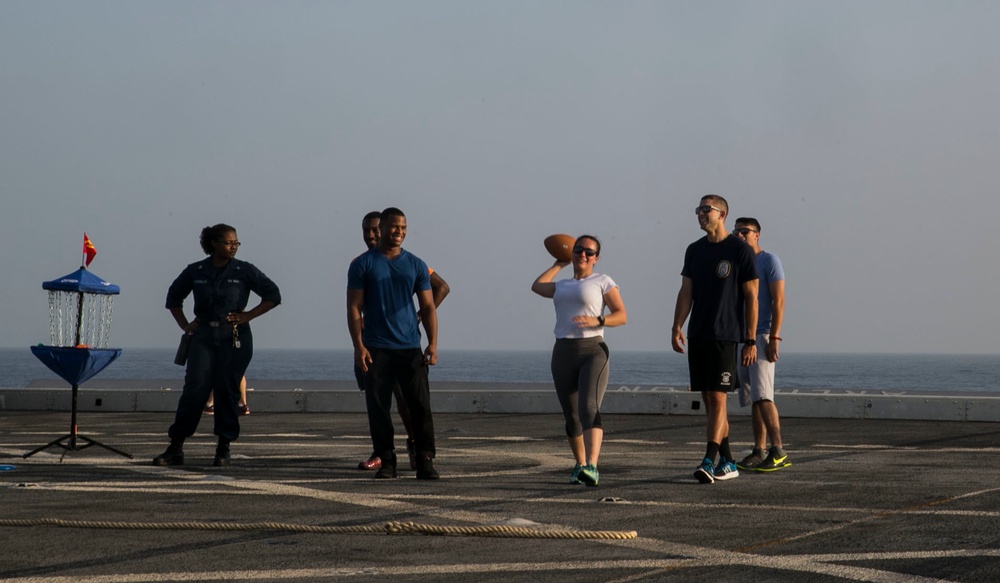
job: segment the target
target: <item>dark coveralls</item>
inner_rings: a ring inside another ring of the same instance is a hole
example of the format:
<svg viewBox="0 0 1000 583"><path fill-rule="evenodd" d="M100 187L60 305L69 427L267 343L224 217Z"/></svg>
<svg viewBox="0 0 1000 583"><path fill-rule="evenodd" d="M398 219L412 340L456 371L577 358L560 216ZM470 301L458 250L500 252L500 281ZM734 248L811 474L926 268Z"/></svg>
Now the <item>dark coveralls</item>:
<svg viewBox="0 0 1000 583"><path fill-rule="evenodd" d="M233 325L225 320L230 312L244 312L251 290L266 301L280 304L280 293L276 284L252 264L234 258L221 268L215 267L210 258L188 265L168 288L166 309L181 308L186 297L193 292L195 319L199 325L193 334L188 354L185 382L173 425L168 430L171 441L189 438L196 430L209 395L215 390L214 434L227 441L237 440L240 432L238 407L240 383L251 361L253 352L253 339L249 324L237 326L239 348L235 347Z"/></svg>

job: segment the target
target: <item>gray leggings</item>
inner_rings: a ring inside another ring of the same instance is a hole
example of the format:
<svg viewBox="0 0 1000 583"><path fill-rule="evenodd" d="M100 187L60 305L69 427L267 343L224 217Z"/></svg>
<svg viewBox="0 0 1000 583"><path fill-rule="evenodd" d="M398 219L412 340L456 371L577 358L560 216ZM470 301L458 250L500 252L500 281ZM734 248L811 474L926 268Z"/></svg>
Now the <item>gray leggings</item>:
<svg viewBox="0 0 1000 583"><path fill-rule="evenodd" d="M569 437L581 436L584 430L601 427L600 408L607 387L609 368L609 350L601 336L579 339L572 338L557 339L552 353L551 370L556 391L566 422L566 432Z"/></svg>

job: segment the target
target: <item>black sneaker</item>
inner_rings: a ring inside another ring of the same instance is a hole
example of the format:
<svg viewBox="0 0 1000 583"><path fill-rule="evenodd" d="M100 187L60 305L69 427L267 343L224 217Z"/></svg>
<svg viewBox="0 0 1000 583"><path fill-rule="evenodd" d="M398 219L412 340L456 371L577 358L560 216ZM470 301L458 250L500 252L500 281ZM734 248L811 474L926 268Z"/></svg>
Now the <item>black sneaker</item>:
<svg viewBox="0 0 1000 583"><path fill-rule="evenodd" d="M738 469L747 471L748 470L753 470L759 466L764 462L765 454L763 449L759 448L753 448L752 452L741 461L737 463Z"/></svg>
<svg viewBox="0 0 1000 583"><path fill-rule="evenodd" d="M228 447L223 448L219 447L217 449L215 457L212 465L216 467L222 467L231 465L231 460L230 451Z"/></svg>
<svg viewBox="0 0 1000 583"><path fill-rule="evenodd" d="M781 447L771 446L767 456L761 464L754 468L754 471L761 472L768 472L777 470L791 465L786 452Z"/></svg>
<svg viewBox="0 0 1000 583"><path fill-rule="evenodd" d="M155 466L171 466L182 465L184 462L184 455L180 444L171 443L164 452L152 460L152 464Z"/></svg>
<svg viewBox="0 0 1000 583"><path fill-rule="evenodd" d="M417 461L416 476L417 479L426 480L435 480L440 478L440 474L434 469L432 459L425 454Z"/></svg>
<svg viewBox="0 0 1000 583"><path fill-rule="evenodd" d="M374 475L375 479L393 479L397 478L397 473L395 464L390 465L383 462L381 466Z"/></svg>

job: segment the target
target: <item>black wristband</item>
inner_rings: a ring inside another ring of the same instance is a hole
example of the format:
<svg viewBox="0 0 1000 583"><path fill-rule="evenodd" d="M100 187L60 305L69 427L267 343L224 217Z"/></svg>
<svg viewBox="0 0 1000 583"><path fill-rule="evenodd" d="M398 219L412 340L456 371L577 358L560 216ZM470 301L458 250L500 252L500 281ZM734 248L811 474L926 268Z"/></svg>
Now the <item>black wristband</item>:
<svg viewBox="0 0 1000 583"><path fill-rule="evenodd" d="M605 317L602 315L598 315L600 316L597 316L598 325L600 326L604 326L605 324Z"/></svg>
<svg viewBox="0 0 1000 583"><path fill-rule="evenodd" d="M756 343L755 339L748 339L744 341L744 345L750 346L754 346L757 344Z"/></svg>

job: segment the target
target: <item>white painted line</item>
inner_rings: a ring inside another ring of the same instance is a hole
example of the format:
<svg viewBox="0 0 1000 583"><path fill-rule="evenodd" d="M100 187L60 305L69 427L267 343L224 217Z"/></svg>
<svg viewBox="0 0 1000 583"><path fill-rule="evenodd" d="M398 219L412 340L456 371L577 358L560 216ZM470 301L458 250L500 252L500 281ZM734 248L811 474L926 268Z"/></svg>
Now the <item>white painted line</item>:
<svg viewBox="0 0 1000 583"><path fill-rule="evenodd" d="M591 561L539 562L425 565L382 567L286 569L265 571L218 571L116 574L112 576L93 576L33 577L0 579L0 583L155 583L169 581L221 581L290 580L382 576L489 575L504 573L537 573L586 570L590 572L634 570L641 569L672 570L711 567L761 566L772 569L831 575L848 580L884 583L935 582L939 579L869 568L819 562L793 557L755 557L730 553L728 557L653 559ZM853 555L841 555L838 560L851 562ZM992 553L968 556L1000 556ZM655 572L643 574L650 577ZM630 578L621 581L635 580Z"/></svg>
<svg viewBox="0 0 1000 583"><path fill-rule="evenodd" d="M564 572L584 569L607 576L622 575L621 582L652 578L667 570L728 566L759 567L773 573L783 571L828 575L851 581L873 581L887 583L934 580L909 574L844 564L868 559L880 561L972 557L1000 557L999 549L973 549L803 555L759 554L752 551L765 547L772 551L779 545L901 515L918 514L996 519L1000 512L953 510L941 507L951 502L998 492L1000 488L989 488L957 495L918 507L901 509L759 505L705 503L700 506L717 511L729 508L857 514L857 519L757 545L737 552L649 538L625 541L588 540L582 544L602 544L642 550L668 556L664 558L599 561L534 562L432 565L400 565L386 568L348 567L262 571L219 571L176 573L141 573L62 577L33 577L4 579L0 582L32 583L46 581L55 583L156 582L168 581L295 580L310 578L339 578L376 575L467 575L482 578L498 573ZM228 493L252 496L291 496L477 524L491 524L508 517L495 513L445 509L434 505L434 501L502 502L503 498L384 493L375 485L366 493L329 491L331 482L374 482L368 472L359 472L357 478L290 481L259 480L141 465L122 459L101 457L95 465L95 458L67 455L63 462L119 468L123 465L135 473L159 478L125 484L116 481L43 483L40 487L51 490L90 492L139 491L190 495ZM509 470L462 475L492 475L529 474L566 466L569 453L528 453L519 457L536 465L525 464ZM473 449L451 448L443 459L497 454L487 447ZM569 499L561 497L528 499L543 504L594 504L592 499ZM698 504L663 501L630 501L639 505L693 508ZM842 450L901 450L890 446L861 445L857 446L822 446ZM37 463L48 463L62 455L40 454ZM504 441L505 439L461 437L449 440ZM975 449L947 448L955 452L990 451L996 448ZM305 483L322 484L326 489L306 487ZM178 480L172 485L164 486L163 478ZM630 575L620 572L628 570L644 571ZM328 441L315 447L332 448Z"/></svg>

